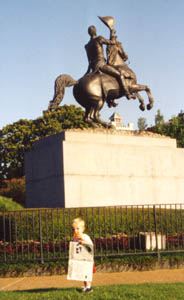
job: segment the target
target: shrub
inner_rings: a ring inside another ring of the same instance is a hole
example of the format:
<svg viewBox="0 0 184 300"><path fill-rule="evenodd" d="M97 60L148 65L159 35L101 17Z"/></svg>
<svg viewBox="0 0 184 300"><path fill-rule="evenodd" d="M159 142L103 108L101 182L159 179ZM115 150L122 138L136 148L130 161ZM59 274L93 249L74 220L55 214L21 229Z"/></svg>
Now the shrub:
<svg viewBox="0 0 184 300"><path fill-rule="evenodd" d="M23 209L23 206L22 206L11 199L6 197L0 196L0 211L3 212L15 210L19 210Z"/></svg>
<svg viewBox="0 0 184 300"><path fill-rule="evenodd" d="M25 206L25 177L21 177L23 178L15 178L8 180L4 180L3 182L3 186L0 190L0 195L10 198L14 199L12 200L22 205L23 206ZM16 209L15 207L14 209ZM12 209L13 211L13 208Z"/></svg>
<svg viewBox="0 0 184 300"><path fill-rule="evenodd" d="M4 212L4 213L4 218L2 213L0 213L0 240L3 240L5 237L5 240L10 241L11 239L11 233L13 229L12 224L9 219L7 215L5 213L6 212L14 210L20 210L24 208L19 204L15 202L11 199L6 197L0 196L0 212Z"/></svg>

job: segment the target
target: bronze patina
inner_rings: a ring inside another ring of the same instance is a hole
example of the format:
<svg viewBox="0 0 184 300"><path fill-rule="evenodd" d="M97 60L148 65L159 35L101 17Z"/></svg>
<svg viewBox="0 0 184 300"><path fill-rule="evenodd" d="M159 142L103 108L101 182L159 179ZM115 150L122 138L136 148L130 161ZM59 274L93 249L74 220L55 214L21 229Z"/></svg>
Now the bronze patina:
<svg viewBox="0 0 184 300"><path fill-rule="evenodd" d="M76 81L71 76L64 74L57 77L55 81L55 91L53 99L49 103L48 110L55 110L61 102L64 96L65 87L73 86L73 94L76 100L81 106L85 108L85 121L92 123L97 123L106 127L110 125L99 118L99 111L103 108L105 101L109 107L116 106L117 104L115 100L125 96L128 100L138 98L140 104L139 108L144 111L145 107L144 100L138 92L143 91L147 92L149 103L146 108L149 110L153 107L153 98L149 86L138 84L135 73L130 69L126 62L129 56L125 52L122 45L118 40L114 26L115 21L113 17L108 16L106 17L98 17L110 30L110 38L106 39L102 36L97 36L96 29L93 25L88 28L90 39L85 46L86 53L88 58L88 68L83 77ZM104 54L103 45L106 45L106 58Z"/></svg>

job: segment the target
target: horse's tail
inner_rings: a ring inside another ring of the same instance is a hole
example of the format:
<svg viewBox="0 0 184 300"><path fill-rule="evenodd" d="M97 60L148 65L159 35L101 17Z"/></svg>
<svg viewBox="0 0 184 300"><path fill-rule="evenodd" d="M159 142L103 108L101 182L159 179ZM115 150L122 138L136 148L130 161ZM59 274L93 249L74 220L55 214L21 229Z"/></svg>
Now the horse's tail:
<svg viewBox="0 0 184 300"><path fill-rule="evenodd" d="M49 102L48 110L53 110L58 107L62 100L64 96L65 91L65 87L69 87L78 84L78 81L75 81L71 76L66 74L61 74L63 75L58 76L55 81L54 91L54 95L53 99Z"/></svg>

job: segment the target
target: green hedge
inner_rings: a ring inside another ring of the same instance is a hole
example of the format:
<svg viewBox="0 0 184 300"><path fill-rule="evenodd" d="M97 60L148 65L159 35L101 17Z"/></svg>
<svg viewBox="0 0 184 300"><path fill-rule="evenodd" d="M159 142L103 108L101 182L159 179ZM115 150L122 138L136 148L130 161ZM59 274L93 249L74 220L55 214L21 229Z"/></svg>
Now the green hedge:
<svg viewBox="0 0 184 300"><path fill-rule="evenodd" d="M121 267L120 271L122 271L122 266L125 266L125 270L151 270L165 267L170 268L176 268L183 267L184 259L184 254L176 254L161 254L159 260L157 255L131 255L120 257L113 257L95 258L95 263L96 269L101 272L101 267L103 270L107 268L107 272L119 271L117 266ZM0 277L9 277L26 276L27 271L28 276L61 274L66 273L68 265L68 259L64 260L60 260L45 262L42 264L36 261L34 262L27 262L5 263L0 263Z"/></svg>

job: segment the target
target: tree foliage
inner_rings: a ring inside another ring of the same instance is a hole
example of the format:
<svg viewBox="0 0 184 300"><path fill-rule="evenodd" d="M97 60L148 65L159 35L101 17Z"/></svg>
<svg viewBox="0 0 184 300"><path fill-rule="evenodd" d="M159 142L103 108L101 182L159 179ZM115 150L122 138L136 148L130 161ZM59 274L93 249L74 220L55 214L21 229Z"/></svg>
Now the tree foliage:
<svg viewBox="0 0 184 300"><path fill-rule="evenodd" d="M161 113L160 110L161 109L157 110L157 112L155 116L155 125L158 126L163 124L164 122L164 117Z"/></svg>
<svg viewBox="0 0 184 300"><path fill-rule="evenodd" d="M38 140L42 138L62 131L66 129L77 128L87 128L89 125L83 121L84 116L84 112L82 108L71 105L66 105L57 108L54 112L44 111L43 116L33 120L20 120L12 124L6 126L0 130L0 182L2 185L3 180L15 178L19 178L24 176L24 156L25 152L31 149L33 143Z"/></svg>
<svg viewBox="0 0 184 300"><path fill-rule="evenodd" d="M150 131L161 134L166 136L170 136L171 138L175 138L177 141L177 146L183 148L184 146L184 113L181 111L178 115L173 117L167 122L164 122L161 118L160 122L158 122L152 127L148 129Z"/></svg>
<svg viewBox="0 0 184 300"><path fill-rule="evenodd" d="M142 117L141 116L138 120L138 121L137 125L139 130L141 131L146 130L146 129L148 125L146 123L146 119Z"/></svg>

